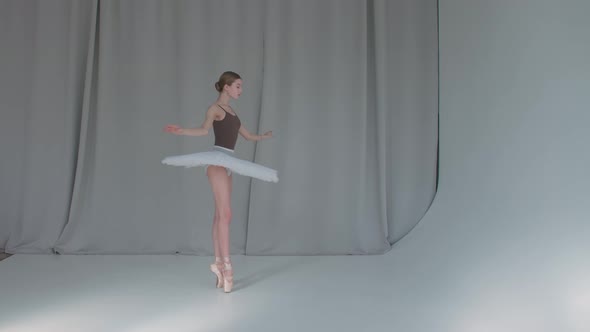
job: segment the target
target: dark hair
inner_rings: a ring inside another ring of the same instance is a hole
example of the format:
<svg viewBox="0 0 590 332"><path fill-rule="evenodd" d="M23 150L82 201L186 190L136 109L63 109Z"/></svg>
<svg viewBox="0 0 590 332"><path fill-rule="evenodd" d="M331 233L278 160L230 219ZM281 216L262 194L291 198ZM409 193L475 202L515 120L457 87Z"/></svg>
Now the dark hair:
<svg viewBox="0 0 590 332"><path fill-rule="evenodd" d="M240 75L234 72L230 71L226 71L221 75L219 79L215 84L215 88L218 92L222 92L225 85L229 85L233 84L234 80L241 79Z"/></svg>

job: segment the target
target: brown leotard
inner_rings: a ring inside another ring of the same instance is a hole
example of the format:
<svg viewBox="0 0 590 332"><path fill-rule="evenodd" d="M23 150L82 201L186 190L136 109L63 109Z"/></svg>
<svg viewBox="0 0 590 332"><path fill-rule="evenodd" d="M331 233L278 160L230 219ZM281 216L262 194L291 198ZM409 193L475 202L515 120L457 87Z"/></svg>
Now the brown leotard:
<svg viewBox="0 0 590 332"><path fill-rule="evenodd" d="M238 136L239 129L241 125L241 121L237 116L227 112L224 108L217 104L226 113L225 117L221 120L214 120L213 125L215 140L215 145L218 146L233 150L236 144Z"/></svg>

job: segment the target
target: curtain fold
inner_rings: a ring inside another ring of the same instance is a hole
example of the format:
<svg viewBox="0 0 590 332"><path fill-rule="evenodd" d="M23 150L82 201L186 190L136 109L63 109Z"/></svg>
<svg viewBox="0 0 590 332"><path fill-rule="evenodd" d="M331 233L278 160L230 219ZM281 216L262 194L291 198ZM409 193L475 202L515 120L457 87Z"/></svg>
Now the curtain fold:
<svg viewBox="0 0 590 332"><path fill-rule="evenodd" d="M42 1L0 1L0 20L4 26L2 30L1 91L1 141L2 166L0 187L1 213L0 241L7 252L32 253L49 253L66 222L71 198L80 118L84 86L83 82L93 11L96 1L59 0L50 2Z"/></svg>
<svg viewBox="0 0 590 332"><path fill-rule="evenodd" d="M96 104L89 108L93 134L87 136L85 145L91 147L85 155L78 200L79 204L58 244L58 251L66 253L184 253L208 255L212 253L211 228L214 213L213 197L203 168L188 169L166 166L160 163L164 156L190 153L210 149L214 137L181 137L162 132L167 122L189 127L201 125L207 109L217 98L213 85L223 70L233 70L243 74L245 82L245 94L235 106L244 124L253 129L258 118L262 39L261 29L262 15L252 6L236 0L211 2L117 1L101 0L100 5ZM249 180L237 177L233 187L235 216L232 231L232 253L243 252L246 225L245 214L249 199ZM252 159L254 144L240 141L237 154L243 158Z"/></svg>
<svg viewBox="0 0 590 332"><path fill-rule="evenodd" d="M376 111L367 107L367 70L367 47L366 2L352 1L308 1L274 1L268 3L265 45L265 71L261 123L262 127L276 130L277 136L274 142L257 146L257 160L274 164L280 169L281 182L276 187L262 183L253 183L248 233L247 254L360 254L384 252L390 247L382 228L383 219L376 213L378 196L374 189L375 171L369 168L375 155L369 155L367 143L374 139L375 130L367 120Z"/></svg>
<svg viewBox="0 0 590 332"><path fill-rule="evenodd" d="M380 132L386 133L380 136L378 155L380 159L382 186L379 193L385 198L382 202L387 215L388 237L390 244L398 241L412 229L426 212L435 195L437 176L438 98L438 43L437 0L398 1L374 0L376 53L376 76L378 120Z"/></svg>

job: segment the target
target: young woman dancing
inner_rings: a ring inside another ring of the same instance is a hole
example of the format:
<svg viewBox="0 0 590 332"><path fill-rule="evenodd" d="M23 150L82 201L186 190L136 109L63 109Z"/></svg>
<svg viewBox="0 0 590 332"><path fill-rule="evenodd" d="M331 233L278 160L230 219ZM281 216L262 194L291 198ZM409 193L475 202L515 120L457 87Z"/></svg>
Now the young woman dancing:
<svg viewBox="0 0 590 332"><path fill-rule="evenodd" d="M206 171L213 194L215 203L215 213L212 232L215 256L215 263L210 265L210 269L217 276L216 287L223 288L226 293L230 293L233 286L233 270L230 257L230 233L229 228L232 216L231 206L232 172L270 182L278 182L277 170L234 157L234 148L239 134L249 141L258 141L272 137L272 132L268 131L262 135L253 134L241 125L241 121L229 103L231 99L238 99L242 92L242 79L238 74L229 71L223 73L215 84L215 88L219 93L216 102L208 108L205 119L201 126L197 128L182 128L176 125L166 125L165 131L177 135L200 136L208 135L209 129L213 127L215 142L213 147L210 151L167 157L161 162L168 165L189 167L202 166L206 167Z"/></svg>

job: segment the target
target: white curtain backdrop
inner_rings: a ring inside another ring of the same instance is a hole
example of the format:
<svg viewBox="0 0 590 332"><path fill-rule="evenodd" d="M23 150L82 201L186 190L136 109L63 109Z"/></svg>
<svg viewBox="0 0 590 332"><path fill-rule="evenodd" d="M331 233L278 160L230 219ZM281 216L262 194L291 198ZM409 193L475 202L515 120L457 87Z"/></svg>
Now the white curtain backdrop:
<svg viewBox="0 0 590 332"><path fill-rule="evenodd" d="M24 253L49 252L56 242L68 218L75 174L83 100L89 46L93 38L92 27L96 18L96 1L72 1L0 1L0 74L0 239L0 247L5 247L8 251Z"/></svg>
<svg viewBox="0 0 590 332"><path fill-rule="evenodd" d="M211 230L214 208L211 191L203 168L187 169L161 165L164 156L203 151L212 145L213 137L178 137L161 131L166 123L197 127L216 95L213 85L222 71L233 70L244 78L244 94L234 105L244 125L253 133L273 130L274 138L257 143L238 140L236 155L279 170L280 181L276 185L234 175L231 236L232 254L268 255L289 254L376 254L385 252L420 220L433 198L436 185L438 90L436 1L238 1L99 1L90 2L60 1L0 1L3 28L1 44L10 46L0 62L2 77L2 147L3 157L0 243L9 252L106 253L181 253L205 255L212 254Z"/></svg>

